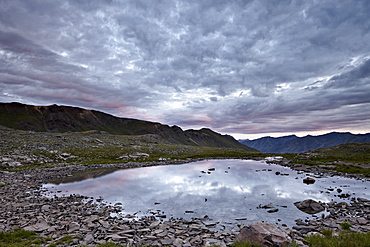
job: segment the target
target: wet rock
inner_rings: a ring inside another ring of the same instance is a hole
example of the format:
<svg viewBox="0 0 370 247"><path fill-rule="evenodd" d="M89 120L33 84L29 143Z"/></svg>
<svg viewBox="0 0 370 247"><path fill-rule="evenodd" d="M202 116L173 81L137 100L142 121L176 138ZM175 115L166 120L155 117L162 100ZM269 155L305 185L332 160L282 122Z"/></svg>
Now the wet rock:
<svg viewBox="0 0 370 247"><path fill-rule="evenodd" d="M311 214L315 214L324 211L325 209L320 203L315 201L316 200L308 199L300 202L295 202L294 205L300 210L306 213Z"/></svg>
<svg viewBox="0 0 370 247"><path fill-rule="evenodd" d="M364 202L369 203L370 203L370 200L363 198L359 198L361 197L357 198L358 202L362 203L366 203Z"/></svg>
<svg viewBox="0 0 370 247"><path fill-rule="evenodd" d="M337 196L340 198L349 198L351 195L347 193L344 193Z"/></svg>
<svg viewBox="0 0 370 247"><path fill-rule="evenodd" d="M314 184L316 180L312 178L308 177L303 179L303 183L308 184Z"/></svg>
<svg viewBox="0 0 370 247"><path fill-rule="evenodd" d="M341 203L337 203L333 206L336 208L343 208L344 209L348 207L348 204L345 202L339 202Z"/></svg>
<svg viewBox="0 0 370 247"><path fill-rule="evenodd" d="M266 209L274 208L273 204L269 203L271 204L261 205L260 204L259 208Z"/></svg>

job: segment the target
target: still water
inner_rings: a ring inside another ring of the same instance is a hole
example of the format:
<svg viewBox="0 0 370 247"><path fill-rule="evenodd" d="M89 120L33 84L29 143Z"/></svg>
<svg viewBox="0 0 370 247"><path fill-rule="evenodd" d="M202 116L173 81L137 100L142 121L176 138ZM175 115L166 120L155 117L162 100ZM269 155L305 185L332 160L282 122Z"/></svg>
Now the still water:
<svg viewBox="0 0 370 247"><path fill-rule="evenodd" d="M311 174L299 173L288 168L272 164L268 164L264 161L244 160L208 160L180 165L171 165L119 170L101 176L80 181L68 182L60 181L43 185L52 194L63 195L78 194L96 198L103 198L105 202L115 204L122 204L122 215L138 213L136 216L151 215L155 212L169 217L191 219L207 216L215 221L225 225L244 224L261 221L282 225L293 226L297 218L305 219L312 216L298 210L292 203L308 199L326 202L333 201L345 201L350 202L351 197L361 197L370 199L370 182L365 180L357 180L340 177L316 177ZM316 183L308 185L303 183L303 179L308 176L315 178ZM339 198L340 194L349 194L350 198ZM268 209L261 207L270 204ZM315 216L321 217L324 211ZM278 212L269 213L271 209Z"/></svg>

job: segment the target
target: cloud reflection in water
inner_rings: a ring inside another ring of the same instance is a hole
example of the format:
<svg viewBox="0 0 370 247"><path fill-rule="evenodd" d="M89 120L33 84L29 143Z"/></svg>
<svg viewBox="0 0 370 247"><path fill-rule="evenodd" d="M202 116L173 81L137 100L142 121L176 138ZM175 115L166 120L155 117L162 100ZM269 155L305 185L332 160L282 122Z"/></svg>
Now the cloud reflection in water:
<svg viewBox="0 0 370 247"><path fill-rule="evenodd" d="M104 176L77 182L55 185L51 184L43 185L53 191L60 191L64 194L80 194L97 198L101 196L104 200L112 203L121 202L124 213L145 212L161 210L169 217L181 218L201 217L207 215L217 221L235 223L237 218L247 218L243 224L262 220L275 223L281 218L280 224L294 225L294 220L298 218L306 218L308 215L298 210L293 204L294 202L309 199L328 202L333 199L337 201L343 200L335 196L336 191L329 193L325 188L334 187L341 187L344 193L351 193L356 192L357 196L370 197L364 187L369 187L369 182L356 181L352 179L334 177L326 178L316 178L316 184L306 185L302 181L306 174L300 174L285 167L267 164L265 162L249 160L213 160L211 161L203 161L180 165L175 165L119 170ZM271 204L280 211L271 214L265 209L257 208L261 205ZM185 211L195 211L191 214L186 214ZM342 187L347 184L350 187ZM280 171L280 175L275 174Z"/></svg>

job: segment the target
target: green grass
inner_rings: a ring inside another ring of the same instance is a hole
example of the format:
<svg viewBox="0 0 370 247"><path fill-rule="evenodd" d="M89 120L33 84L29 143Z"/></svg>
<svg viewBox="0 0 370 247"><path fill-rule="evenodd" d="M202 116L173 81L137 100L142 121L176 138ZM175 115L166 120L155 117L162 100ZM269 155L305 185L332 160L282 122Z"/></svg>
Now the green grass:
<svg viewBox="0 0 370 247"><path fill-rule="evenodd" d="M303 157L299 154L284 154L284 157L299 161L303 161L307 160L311 162L323 163L342 162L346 162L362 164L370 164L370 143L348 143L346 144L338 145L333 147L327 148L323 148L315 150L308 152L312 154L309 158Z"/></svg>
<svg viewBox="0 0 370 247"><path fill-rule="evenodd" d="M56 241L53 242L51 238L45 238L38 235L33 231L27 231L19 228L9 232L0 232L0 247L29 247L46 246L51 247L64 246L69 245L73 243L73 239L78 238L76 239L81 239L81 236L72 235L68 235L64 236ZM119 245L103 245L104 247L108 247L112 246L113 247Z"/></svg>
<svg viewBox="0 0 370 247"><path fill-rule="evenodd" d="M334 236L326 231L325 236L320 236L314 235L305 238L305 242L311 247L354 247L352 246L361 247L369 247L370 245L370 232L366 233L362 233L343 231L344 232L339 232L339 236Z"/></svg>
<svg viewBox="0 0 370 247"><path fill-rule="evenodd" d="M0 188L2 188L10 184L7 183L5 184L0 184Z"/></svg>
<svg viewBox="0 0 370 247"><path fill-rule="evenodd" d="M109 243L106 243L98 245L98 247L122 247L122 245L119 245L111 242L107 242Z"/></svg>
<svg viewBox="0 0 370 247"><path fill-rule="evenodd" d="M38 236L35 232L31 231L27 231L20 229L15 229L14 231L5 233L4 232L0 232L0 247L23 247L34 246L38 246L41 244L47 243L48 239L42 238Z"/></svg>
<svg viewBox="0 0 370 247"><path fill-rule="evenodd" d="M337 164L334 166L336 166L335 170L337 171L346 173L351 174L362 174L368 177L370 177L370 169L366 168L359 167L357 166L341 164Z"/></svg>

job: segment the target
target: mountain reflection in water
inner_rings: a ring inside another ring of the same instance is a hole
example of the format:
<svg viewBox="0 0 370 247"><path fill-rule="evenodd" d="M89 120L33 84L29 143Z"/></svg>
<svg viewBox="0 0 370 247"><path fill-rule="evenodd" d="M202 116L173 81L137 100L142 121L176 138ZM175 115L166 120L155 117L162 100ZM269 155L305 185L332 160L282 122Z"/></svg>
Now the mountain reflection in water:
<svg viewBox="0 0 370 247"><path fill-rule="evenodd" d="M130 214L141 212L137 215L144 215L157 210L163 211L167 217L184 218L203 217L207 215L215 221L233 224L237 223L246 224L257 221L262 221L293 226L297 218L304 219L311 216L300 211L293 205L294 202L309 199L326 202L333 201L348 201L352 198L343 199L339 198L337 188L342 189L341 193L348 193L356 197L369 198L369 193L367 189L370 185L368 181L337 177L316 178L316 183L308 185L303 183L303 179L307 177L306 173L298 173L288 168L272 164L268 164L264 161L244 160L209 160L179 165L174 165L118 170L103 176L76 182L55 184L50 183L43 186L47 189L60 195L79 194L97 198L101 197L109 203L122 203L122 214ZM271 209L278 212L269 213ZM262 207L269 204L268 208Z"/></svg>

